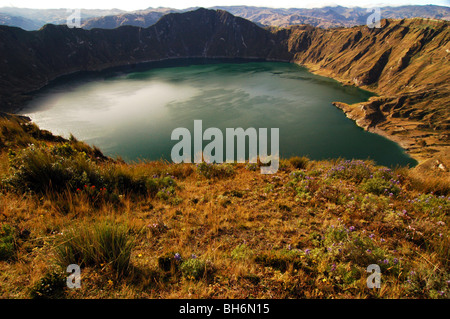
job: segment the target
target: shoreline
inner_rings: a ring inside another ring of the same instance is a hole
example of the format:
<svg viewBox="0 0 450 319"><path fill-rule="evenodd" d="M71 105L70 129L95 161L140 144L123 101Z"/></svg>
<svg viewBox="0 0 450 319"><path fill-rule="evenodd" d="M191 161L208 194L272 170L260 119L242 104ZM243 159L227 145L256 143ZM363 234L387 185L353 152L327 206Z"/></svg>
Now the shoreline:
<svg viewBox="0 0 450 319"><path fill-rule="evenodd" d="M367 102L362 102L350 105L342 102L333 102L334 106L342 110L347 117L355 122L356 125L369 132L377 134L386 138L400 146L406 153L419 163L414 168L429 170L430 168L436 172L443 173L449 173L450 163L450 146L440 142L439 132L425 130L417 128L422 122L401 118L395 118L385 115L377 108L371 107L371 103L385 97L383 93L366 87L362 87L347 79L335 75L325 69L321 69L318 65L309 63L305 64L294 61L294 63L306 68L310 72L315 74L333 79L345 86L354 86L375 94L375 96L370 98Z"/></svg>

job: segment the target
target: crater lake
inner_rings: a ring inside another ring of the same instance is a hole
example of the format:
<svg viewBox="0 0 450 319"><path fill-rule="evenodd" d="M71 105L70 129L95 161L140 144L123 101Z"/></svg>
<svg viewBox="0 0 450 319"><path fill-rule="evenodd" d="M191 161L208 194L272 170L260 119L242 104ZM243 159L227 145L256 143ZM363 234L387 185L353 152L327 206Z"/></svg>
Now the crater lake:
<svg viewBox="0 0 450 319"><path fill-rule="evenodd" d="M41 128L66 137L72 134L78 139L99 147L106 155L114 157L119 156L126 161L170 159L171 149L178 142L170 140L174 128L183 127L193 130L194 120L203 120L203 128L216 127L225 132L225 128L279 128L280 136L279 144L281 157L304 156L314 159L344 158L349 159L372 159L378 164L387 166L404 165L414 166L418 163L405 153L399 145L381 136L367 132L360 128L331 102L337 101L351 104L367 100L373 94L355 87L344 86L335 80L313 74L303 67L291 63L254 61L229 61L214 59L180 59L146 64L94 73L72 75L57 80L34 94L32 99L19 113L28 116Z"/></svg>

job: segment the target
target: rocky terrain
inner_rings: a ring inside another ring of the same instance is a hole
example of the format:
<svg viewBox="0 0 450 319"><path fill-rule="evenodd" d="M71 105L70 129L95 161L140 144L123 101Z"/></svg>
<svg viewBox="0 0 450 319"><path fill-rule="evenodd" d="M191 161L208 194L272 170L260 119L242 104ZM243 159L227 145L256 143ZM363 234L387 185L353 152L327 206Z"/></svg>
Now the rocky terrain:
<svg viewBox="0 0 450 319"><path fill-rule="evenodd" d="M379 94L367 102L352 106L341 103L334 103L360 126L367 130L381 134L397 142L422 163L427 162L428 167L431 163L444 162L441 171L447 171L449 154L450 102L449 69L450 35L448 22L428 19L406 19L404 20L383 20L381 29L371 29L363 26L346 29L325 30L306 27L291 29L289 51L295 53L294 62L307 66L312 72L335 78L345 84L358 86Z"/></svg>
<svg viewBox="0 0 450 319"><path fill-rule="evenodd" d="M0 109L4 111L17 111L23 102L30 97L26 94L44 86L60 76L81 71L96 71L114 67L164 59L194 57L255 58L293 62L306 66L313 72L334 78L347 85L355 85L379 94L367 102L350 106L336 101L335 105L340 108L361 127L384 135L398 142L422 163L431 167L439 162L439 172L446 171L450 164L446 162L449 139L449 61L450 43L449 22L429 19L383 20L380 29L361 26L350 28L323 29L310 26L295 26L287 28L262 28L249 21L232 15L226 11L200 9L190 12L164 15L154 26L146 28L124 26L113 30L97 29L90 30L70 29L66 26L47 25L39 31L27 32L18 28L0 27Z"/></svg>

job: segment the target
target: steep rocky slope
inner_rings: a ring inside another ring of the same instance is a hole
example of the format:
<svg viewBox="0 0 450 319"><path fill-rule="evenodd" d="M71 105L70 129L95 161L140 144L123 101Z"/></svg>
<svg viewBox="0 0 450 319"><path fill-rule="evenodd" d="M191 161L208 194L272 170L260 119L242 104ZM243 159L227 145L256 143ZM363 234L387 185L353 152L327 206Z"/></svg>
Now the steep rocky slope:
<svg viewBox="0 0 450 319"><path fill-rule="evenodd" d="M428 19L408 19L404 20L383 20L381 29L373 29L363 26L346 29L334 29L328 30L306 27L293 28L289 41L289 51L295 54L294 61L306 66L311 70L319 74L332 77L346 84L358 86L376 92L380 96L371 98L368 102L351 106L341 103L335 103L362 127L382 134L398 142L421 161L431 157L435 153L448 149L450 124L450 35L448 22ZM441 156L448 159L448 152Z"/></svg>

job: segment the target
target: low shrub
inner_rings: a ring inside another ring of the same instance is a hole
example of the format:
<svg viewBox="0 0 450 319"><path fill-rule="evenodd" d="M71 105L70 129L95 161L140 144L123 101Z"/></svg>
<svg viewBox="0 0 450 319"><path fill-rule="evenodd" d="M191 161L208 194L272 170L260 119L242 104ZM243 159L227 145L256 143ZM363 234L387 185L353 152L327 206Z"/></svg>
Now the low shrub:
<svg viewBox="0 0 450 319"><path fill-rule="evenodd" d="M196 169L198 174L205 177L205 178L209 179L218 178L216 179L227 178L233 176L235 173L234 167L230 164L212 164L203 162L198 164L197 165L197 169Z"/></svg>
<svg viewBox="0 0 450 319"><path fill-rule="evenodd" d="M350 180L358 183L369 177L372 173L371 166L364 161L360 160L346 160L340 162L336 165L331 168L328 172L328 177L335 178Z"/></svg>
<svg viewBox="0 0 450 319"><path fill-rule="evenodd" d="M197 258L190 258L186 260L181 264L180 269L184 277L188 279L193 279L198 280L202 278L206 271L206 264L204 261Z"/></svg>
<svg viewBox="0 0 450 319"><path fill-rule="evenodd" d="M417 298L447 299L450 297L450 276L447 272L439 270L434 270L426 267L420 266L415 269L416 270L411 270L408 275L406 283L406 291L409 296Z"/></svg>
<svg viewBox="0 0 450 319"><path fill-rule="evenodd" d="M65 232L56 245L56 252L58 263L64 267L71 264L76 264L81 267L86 266L101 267L107 265L117 272L118 275L125 275L130 268L130 260L131 252L134 246L134 239L129 235L128 230L125 226L113 224L108 222L102 222L91 225L82 225Z"/></svg>
<svg viewBox="0 0 450 319"><path fill-rule="evenodd" d="M31 146L17 153L10 151L10 174L2 181L8 186L19 192L31 192L43 195L60 194L68 191L87 194L92 203L103 201L117 201L115 194L145 195L156 196L161 189L172 187L174 192L176 185L175 180L170 176L151 178L143 174L133 174L126 166L113 164L103 167L97 163L83 152L79 152L69 142L49 148Z"/></svg>
<svg viewBox="0 0 450 319"><path fill-rule="evenodd" d="M64 289L66 285L65 275L61 271L53 270L45 273L43 277L31 288L30 293L30 297L33 299L50 299L63 298L65 293Z"/></svg>
<svg viewBox="0 0 450 319"><path fill-rule="evenodd" d="M10 151L10 176L4 180L6 184L11 186L15 189L24 192L31 191L35 193L44 194L51 191L62 192L68 189L72 191L85 185L102 185L102 178L96 166L85 154L76 152L68 146L64 146L51 148L42 148L32 145L17 153ZM65 154L71 154L70 156Z"/></svg>
<svg viewBox="0 0 450 319"><path fill-rule="evenodd" d="M380 195L398 196L400 194L401 188L395 184L390 181L380 178L369 178L364 181L361 185L361 187L365 192Z"/></svg>
<svg viewBox="0 0 450 319"><path fill-rule="evenodd" d="M4 224L0 229L0 261L8 260L12 258L14 256L15 248L15 233L13 228L6 224Z"/></svg>
<svg viewBox="0 0 450 319"><path fill-rule="evenodd" d="M291 165L296 169L306 169L308 166L309 162L309 158L302 156L304 157L294 156L296 157L292 157L288 160Z"/></svg>

